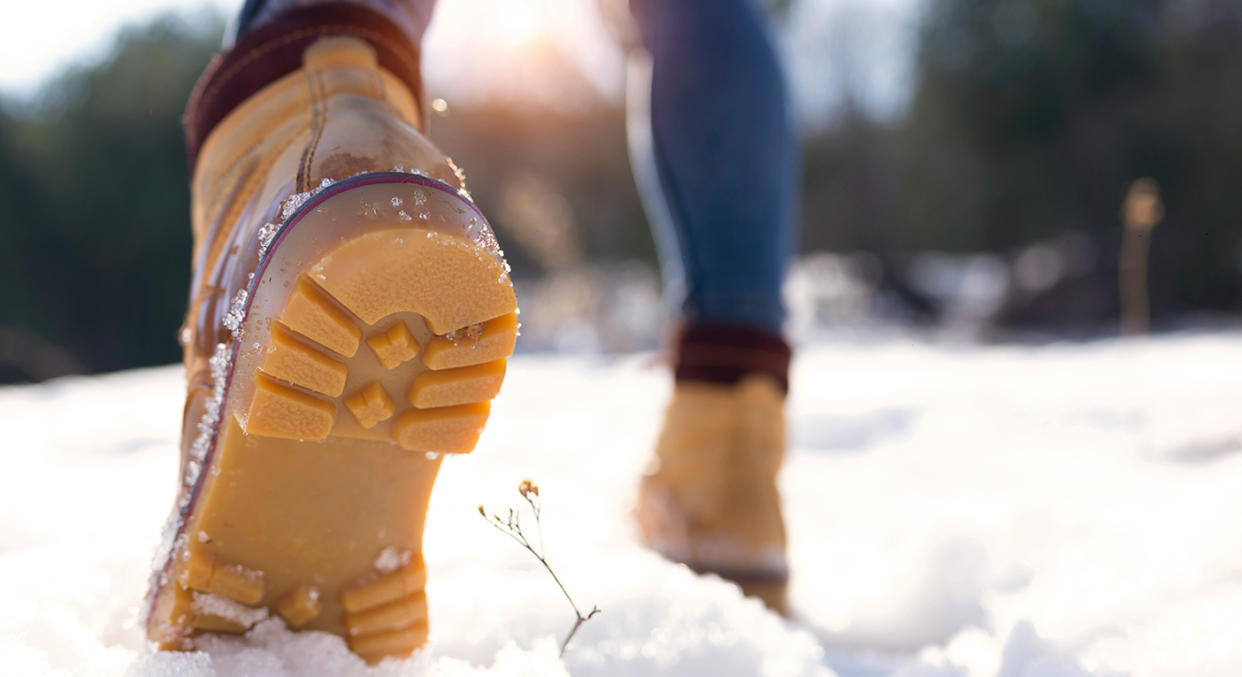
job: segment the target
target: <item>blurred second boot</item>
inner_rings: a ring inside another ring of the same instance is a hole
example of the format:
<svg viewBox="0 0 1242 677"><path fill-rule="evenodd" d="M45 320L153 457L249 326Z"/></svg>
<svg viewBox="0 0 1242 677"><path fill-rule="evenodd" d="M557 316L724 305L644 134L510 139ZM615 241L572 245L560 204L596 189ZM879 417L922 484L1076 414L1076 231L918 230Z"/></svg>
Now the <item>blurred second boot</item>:
<svg viewBox="0 0 1242 677"><path fill-rule="evenodd" d="M763 600L771 609L786 613L786 535L776 480L785 448L784 393L775 380L765 375L749 375L734 384L678 381L668 406L652 466L640 484L637 519L642 538L656 551L701 573L712 572L738 583L745 592Z"/></svg>

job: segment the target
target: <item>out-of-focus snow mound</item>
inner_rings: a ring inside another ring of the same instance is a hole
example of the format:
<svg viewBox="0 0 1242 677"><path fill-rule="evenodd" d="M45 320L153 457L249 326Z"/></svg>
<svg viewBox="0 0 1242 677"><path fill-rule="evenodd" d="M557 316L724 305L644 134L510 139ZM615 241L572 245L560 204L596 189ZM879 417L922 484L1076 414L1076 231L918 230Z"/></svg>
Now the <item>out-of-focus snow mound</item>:
<svg viewBox="0 0 1242 677"><path fill-rule="evenodd" d="M199 653L154 653L146 646L137 620L148 562L173 494L182 397L181 374L176 366L0 390L0 673L18 675L839 675L843 677L1067 677L1115 675L1242 675L1242 403L1242 334L1220 334L1031 348L934 345L903 339L820 338L798 354L790 410L791 447L782 480L791 540L793 621L780 620L724 582L663 561L635 544L628 517L632 489L657 430L668 383L644 358L518 357L476 454L447 460L434 494L426 538L432 630L429 648L410 659L367 669L334 636L289 632L271 620L242 638L214 639ZM559 642L574 620L565 600L533 559L482 521L475 506L518 505L517 482L529 475L541 484L548 555L579 603L605 610L581 629L563 662L557 656Z"/></svg>

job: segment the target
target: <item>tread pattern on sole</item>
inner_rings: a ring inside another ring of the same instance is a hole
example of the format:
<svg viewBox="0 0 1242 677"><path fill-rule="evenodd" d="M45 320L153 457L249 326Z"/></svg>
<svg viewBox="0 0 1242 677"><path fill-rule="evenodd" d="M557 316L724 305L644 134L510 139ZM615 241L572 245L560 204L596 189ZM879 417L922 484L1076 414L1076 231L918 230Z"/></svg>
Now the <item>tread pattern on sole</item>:
<svg viewBox="0 0 1242 677"><path fill-rule="evenodd" d="M241 633L247 631L258 622L268 617L267 608L248 606L228 598L206 593L194 592L191 595L191 626L198 630L233 633Z"/></svg>
<svg viewBox="0 0 1242 677"><path fill-rule="evenodd" d="M187 553L186 561L177 581L185 588L230 599L242 604L252 605L257 603L262 599L264 592L264 572L251 570L236 564L222 564L207 554L191 548Z"/></svg>
<svg viewBox="0 0 1242 677"><path fill-rule="evenodd" d="M468 453L474 448L490 411L488 404L499 392L518 331L516 307L506 279L495 279L486 258L463 250L461 244L432 231L411 228L365 235L342 245L303 270L271 327L271 340L255 373L254 386L244 427L247 434L318 442L331 436L391 440L407 450L431 453ZM447 261L427 262L428 247Z"/></svg>
<svg viewBox="0 0 1242 677"><path fill-rule="evenodd" d="M329 397L337 397L341 395L346 384L347 368L344 362L329 356L302 343L277 322L272 328L271 342L261 367L263 372L277 378Z"/></svg>
<svg viewBox="0 0 1242 677"><path fill-rule="evenodd" d="M286 325L322 347L346 357L352 357L357 351L361 337L361 331L350 317L329 300L307 277L301 277L279 319Z"/></svg>
<svg viewBox="0 0 1242 677"><path fill-rule="evenodd" d="M422 360L429 369L438 370L474 365L506 358L513 352L519 327L516 313L510 313L476 325L435 337L426 346Z"/></svg>
<svg viewBox="0 0 1242 677"><path fill-rule="evenodd" d="M407 393L407 398L416 408L423 409L451 406L491 400L498 394L503 381L507 360L501 359L479 365L436 371L425 371L414 379Z"/></svg>
<svg viewBox="0 0 1242 677"><path fill-rule="evenodd" d="M424 589L426 578L425 567L420 559L390 572L364 578L340 592L341 605L345 609L344 622L350 649L372 663L385 656L405 656L424 644L428 635L427 605Z"/></svg>
<svg viewBox="0 0 1242 677"><path fill-rule="evenodd" d="M344 347L339 344L308 347L312 334L325 335L308 322L295 326L299 336L273 322L271 346L255 375L255 384L246 424L247 434L313 441L323 440L331 435L361 436L358 431L372 432L367 437L391 439L408 450L436 453L467 453L473 449L490 411L487 403L499 393L517 334L516 312L441 335L432 335L419 361L419 343L403 320L365 338L370 350L355 350L352 358L341 359L330 356ZM331 307L337 317L346 316L323 291L303 279L296 290L281 318L302 317L305 313L288 313L288 307L304 307L314 293L318 308ZM357 373L374 376L361 383L349 380ZM338 330L338 338L348 334Z"/></svg>
<svg viewBox="0 0 1242 677"><path fill-rule="evenodd" d="M417 341L403 322L398 321L389 329L371 336L366 339L369 345L384 368L390 370L414 358L417 354L420 347Z"/></svg>
<svg viewBox="0 0 1242 677"><path fill-rule="evenodd" d="M474 448L490 413L490 401L429 409L408 409L393 422L393 435L398 444L407 450L434 453L467 453Z"/></svg>
<svg viewBox="0 0 1242 677"><path fill-rule="evenodd" d="M391 417L394 411L394 402L388 395L379 382L372 382L362 390L347 398L344 402L357 421L365 428L370 429L378 423Z"/></svg>
<svg viewBox="0 0 1242 677"><path fill-rule="evenodd" d="M342 589L340 593L340 601L347 614L353 614L375 608L387 603L421 592L426 582L426 573L422 561L412 562L393 571L375 576L368 576L348 587Z"/></svg>
<svg viewBox="0 0 1242 677"><path fill-rule="evenodd" d="M249 412L247 428L250 434L301 440L321 440L327 437L332 428L335 417L335 406L333 402L323 399L281 383L260 371L255 374L254 394Z"/></svg>
<svg viewBox="0 0 1242 677"><path fill-rule="evenodd" d="M300 627L319 615L321 608L320 591L314 586L301 585L288 592L279 599L274 606L275 610L286 622L290 627L296 628Z"/></svg>
<svg viewBox="0 0 1242 677"><path fill-rule="evenodd" d="M243 633L269 614L265 608L252 606L259 603L265 592L264 573L235 564L221 562L196 547L185 550L177 578L179 593L176 605L181 608L180 614L186 615L190 628L202 631L232 633Z"/></svg>
<svg viewBox="0 0 1242 677"><path fill-rule="evenodd" d="M516 301L502 261L466 240L423 228L373 231L347 241L309 264L302 258L282 284L267 284L269 299L247 327L256 342L233 377L238 386L230 450L234 483L242 467L270 468L242 456L294 450L311 467L320 467L315 452L334 459L349 501L358 501L359 487L371 487L370 477L391 464L377 453L425 465L430 473L424 492L429 492L436 467L434 455L472 451L488 418L491 400L499 391L518 332ZM357 525L334 526L329 539L321 529L316 544L335 542L336 534L349 532L350 546L372 542L405 551L398 566L384 554L384 563L360 577L356 562L326 573L311 564L284 565L285 553L261 548L257 559L251 556L254 531L206 527L199 542L184 544L172 572L173 592L160 600L162 617L172 619L161 639L165 646L191 647L196 631L240 633L274 613L290 626L342 633L352 651L372 664L388 656L407 656L426 642L429 628L425 569L419 550L420 531L410 528L408 492L380 509L401 512L400 518L360 518ZM299 533L295 504L285 499L280 512L282 528ZM232 484L238 496L268 496L273 485ZM315 498L335 493L332 479L317 478ZM224 561L233 558L268 568L272 579L266 583L264 573ZM375 527L387 522L401 525L398 536ZM356 448L369 460L354 467L349 459ZM242 505L235 497L218 499L222 505ZM427 452L428 460L401 452Z"/></svg>
<svg viewBox="0 0 1242 677"><path fill-rule="evenodd" d="M241 634L250 629L245 625L236 621L209 613L196 612L192 617L191 625L194 629L209 632L218 632L232 634Z"/></svg>
<svg viewBox="0 0 1242 677"><path fill-rule="evenodd" d="M426 644L429 632L427 624L423 623L406 628L362 637L347 637L347 643L351 650L370 663L375 663L386 657L405 657Z"/></svg>

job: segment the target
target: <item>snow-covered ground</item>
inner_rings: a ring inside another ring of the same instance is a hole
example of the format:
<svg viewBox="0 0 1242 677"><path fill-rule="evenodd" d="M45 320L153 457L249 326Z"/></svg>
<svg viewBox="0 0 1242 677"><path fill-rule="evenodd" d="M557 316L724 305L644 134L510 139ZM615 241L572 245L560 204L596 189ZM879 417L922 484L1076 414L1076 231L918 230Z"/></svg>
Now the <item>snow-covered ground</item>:
<svg viewBox="0 0 1242 677"><path fill-rule="evenodd" d="M426 543L432 623L430 647L407 662L389 662L368 673L333 636L289 633L271 621L241 639L214 641L205 653L157 654L146 648L137 620L149 559L174 489L182 389L177 366L0 390L0 674L135 675L833 675L844 677L1064 677L1093 674L1237 676L1242 670L1242 334L1220 333L1031 348L932 344L900 336L820 338L799 353L790 412L792 448L781 480L792 540L794 620L781 620L722 582L662 561L635 544L628 518L631 492L657 427L668 382L646 355L615 359L535 356L517 357L479 449L469 457L448 459L432 502ZM475 507L518 505L517 483L527 475L541 483L549 557L580 604L598 604L604 612L583 627L562 664L556 649L573 616L549 578L526 553L482 522Z"/></svg>

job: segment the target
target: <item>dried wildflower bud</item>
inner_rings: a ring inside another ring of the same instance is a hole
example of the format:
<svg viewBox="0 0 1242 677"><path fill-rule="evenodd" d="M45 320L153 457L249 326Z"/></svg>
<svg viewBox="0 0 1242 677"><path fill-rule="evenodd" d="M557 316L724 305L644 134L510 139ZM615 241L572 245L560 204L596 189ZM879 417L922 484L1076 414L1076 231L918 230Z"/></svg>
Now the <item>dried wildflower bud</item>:
<svg viewBox="0 0 1242 677"><path fill-rule="evenodd" d="M533 482L530 478L525 478L519 485L518 492L524 497L528 497L528 494L532 493L536 496L540 495L538 485Z"/></svg>
<svg viewBox="0 0 1242 677"><path fill-rule="evenodd" d="M479 505L478 506L478 511L480 515L485 517L486 519L486 513L483 505L481 504Z"/></svg>

